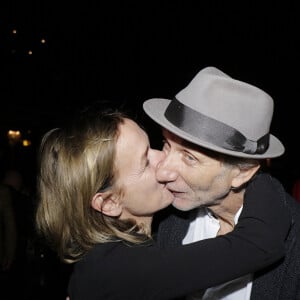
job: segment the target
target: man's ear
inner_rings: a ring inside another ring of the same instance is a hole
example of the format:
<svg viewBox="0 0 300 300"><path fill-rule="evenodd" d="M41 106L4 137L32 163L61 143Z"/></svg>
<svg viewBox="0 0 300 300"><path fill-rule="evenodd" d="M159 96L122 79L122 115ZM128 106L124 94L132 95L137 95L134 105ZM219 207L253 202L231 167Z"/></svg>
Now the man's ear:
<svg viewBox="0 0 300 300"><path fill-rule="evenodd" d="M91 204L92 207L103 214L109 216L117 217L118 216L122 213L122 205L120 204L119 197L117 197L114 193L110 192L104 192L100 193L96 193L92 199Z"/></svg>
<svg viewBox="0 0 300 300"><path fill-rule="evenodd" d="M251 179L258 170L260 167L259 163L258 165L250 168L246 170L243 170L239 169L237 174L234 177L232 181L232 188L238 188L242 186Z"/></svg>

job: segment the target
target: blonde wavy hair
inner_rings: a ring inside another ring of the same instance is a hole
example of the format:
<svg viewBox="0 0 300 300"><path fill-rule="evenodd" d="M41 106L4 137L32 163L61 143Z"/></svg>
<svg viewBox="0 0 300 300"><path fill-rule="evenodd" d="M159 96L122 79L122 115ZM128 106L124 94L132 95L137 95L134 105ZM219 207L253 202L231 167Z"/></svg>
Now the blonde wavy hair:
<svg viewBox="0 0 300 300"><path fill-rule="evenodd" d="M130 243L141 243L150 238L147 234L139 234L140 229L133 220L122 221L115 217L109 217L91 208L91 200L98 191L109 188L114 190L114 179L116 175L116 168L114 164L116 142L119 132L119 126L127 116L120 112L98 112L92 114L88 114L77 120L70 127L51 130L45 134L41 142L39 156L38 193L38 205L36 215L36 223L38 232L46 238L62 260L69 263L77 261L96 244L117 241L122 241Z"/></svg>

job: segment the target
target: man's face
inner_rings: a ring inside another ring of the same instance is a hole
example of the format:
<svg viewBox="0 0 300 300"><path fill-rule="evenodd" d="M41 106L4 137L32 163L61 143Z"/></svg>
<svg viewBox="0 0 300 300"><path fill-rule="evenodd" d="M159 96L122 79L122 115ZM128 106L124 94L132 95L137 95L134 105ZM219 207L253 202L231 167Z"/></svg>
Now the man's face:
<svg viewBox="0 0 300 300"><path fill-rule="evenodd" d="M163 148L166 157L161 161L157 169L156 176L159 181L167 184L167 188L173 193L174 197L173 206L180 210L189 210L200 206L213 207L219 204L227 196L230 191L233 179L236 174L237 169L229 167L217 158L210 155L209 152L200 147L187 142L181 138L163 129L163 133L165 141Z"/></svg>

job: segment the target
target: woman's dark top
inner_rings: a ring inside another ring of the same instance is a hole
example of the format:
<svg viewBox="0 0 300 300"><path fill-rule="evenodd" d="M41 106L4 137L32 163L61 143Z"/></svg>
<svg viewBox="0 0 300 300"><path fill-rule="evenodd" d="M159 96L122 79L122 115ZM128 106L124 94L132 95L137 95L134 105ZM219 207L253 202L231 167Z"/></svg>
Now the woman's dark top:
<svg viewBox="0 0 300 300"><path fill-rule="evenodd" d="M283 202L279 200L276 194L269 185L259 188L260 180L250 184L246 191L244 206L238 223L233 231L225 235L170 249L161 249L155 244L140 246L135 245L129 246L122 242L98 244L75 265L69 284L69 295L71 300L118 299L126 300L131 299L171 299L188 294L196 290L203 289L220 284L264 267L284 256L284 240L290 226L291 218L289 213ZM255 195L256 189L260 191L259 195Z"/></svg>

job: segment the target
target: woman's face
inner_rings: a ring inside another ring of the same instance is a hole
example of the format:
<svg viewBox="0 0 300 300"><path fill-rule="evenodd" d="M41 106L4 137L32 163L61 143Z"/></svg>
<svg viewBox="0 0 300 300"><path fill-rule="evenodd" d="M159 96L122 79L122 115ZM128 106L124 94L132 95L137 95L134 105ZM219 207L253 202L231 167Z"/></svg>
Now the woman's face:
<svg viewBox="0 0 300 300"><path fill-rule="evenodd" d="M119 126L119 136L116 145L116 158L115 162L116 170L116 183L121 189L120 201L122 206L122 213L120 218L124 219L129 218L133 218L141 222L151 218L155 212L164 208L172 203L173 199L172 193L167 189L165 185L158 182L155 175L158 163L164 158L163 152L156 150L150 148L149 140L147 134L133 121L126 118L124 123Z"/></svg>

